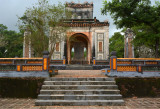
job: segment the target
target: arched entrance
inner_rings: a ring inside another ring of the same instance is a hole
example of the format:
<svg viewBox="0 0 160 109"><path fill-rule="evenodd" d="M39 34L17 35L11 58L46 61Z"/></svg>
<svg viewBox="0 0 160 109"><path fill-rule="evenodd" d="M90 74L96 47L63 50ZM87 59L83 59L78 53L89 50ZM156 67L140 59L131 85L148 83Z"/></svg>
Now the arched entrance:
<svg viewBox="0 0 160 109"><path fill-rule="evenodd" d="M87 36L81 33L77 33L73 35L68 39L68 46L67 50L68 48L67 53L68 51L67 55L68 53L68 64L90 64L90 51L89 53L90 49L90 43Z"/></svg>

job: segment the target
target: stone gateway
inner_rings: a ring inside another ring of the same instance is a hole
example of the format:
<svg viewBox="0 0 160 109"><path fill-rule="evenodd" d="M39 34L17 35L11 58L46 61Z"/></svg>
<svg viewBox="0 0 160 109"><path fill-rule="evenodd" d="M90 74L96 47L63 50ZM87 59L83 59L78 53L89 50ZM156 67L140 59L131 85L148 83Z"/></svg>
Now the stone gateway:
<svg viewBox="0 0 160 109"><path fill-rule="evenodd" d="M72 18L64 21L64 25L70 28L67 33L68 34L70 34L65 41L60 42L56 44L56 48L53 54L52 59L62 59L65 57L66 61L67 59L68 64L77 63L81 61L85 62L86 64L90 64L93 59L94 56L96 60L104 60L108 59L109 51L109 25L108 21L100 22L95 16L93 19L93 3L87 3L89 2L81 3L76 3L72 2L70 3L66 3L66 9L67 9L72 12ZM28 57L31 56L29 52L29 48L30 46L24 46L24 54L26 54L28 55L24 55L24 57ZM25 47L29 47L27 48L25 48Z"/></svg>

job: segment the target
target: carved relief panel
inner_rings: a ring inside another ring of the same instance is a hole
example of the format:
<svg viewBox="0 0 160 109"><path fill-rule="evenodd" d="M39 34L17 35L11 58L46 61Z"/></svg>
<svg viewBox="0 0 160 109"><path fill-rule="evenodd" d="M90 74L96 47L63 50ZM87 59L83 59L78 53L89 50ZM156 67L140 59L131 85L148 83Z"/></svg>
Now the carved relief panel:
<svg viewBox="0 0 160 109"><path fill-rule="evenodd" d="M101 60L102 58L103 60L103 57L104 53L103 55L104 50L104 46L103 48L104 44L104 33L98 33L97 36L97 49L98 47L97 52L97 58Z"/></svg>

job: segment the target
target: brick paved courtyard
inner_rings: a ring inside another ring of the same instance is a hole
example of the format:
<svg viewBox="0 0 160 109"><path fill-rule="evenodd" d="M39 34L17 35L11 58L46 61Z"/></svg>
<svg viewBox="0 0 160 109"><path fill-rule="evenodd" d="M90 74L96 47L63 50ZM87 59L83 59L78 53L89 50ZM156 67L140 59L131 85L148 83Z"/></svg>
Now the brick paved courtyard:
<svg viewBox="0 0 160 109"><path fill-rule="evenodd" d="M59 74L54 77L107 77L105 75L101 73L101 70L84 70L86 71L82 70L59 70L58 73Z"/></svg>
<svg viewBox="0 0 160 109"><path fill-rule="evenodd" d="M128 98L124 99L125 101L125 105L127 106L42 106L44 107L40 106L34 106L35 99L19 99L3 98L5 99L1 98L0 99L0 109L160 109L160 98Z"/></svg>

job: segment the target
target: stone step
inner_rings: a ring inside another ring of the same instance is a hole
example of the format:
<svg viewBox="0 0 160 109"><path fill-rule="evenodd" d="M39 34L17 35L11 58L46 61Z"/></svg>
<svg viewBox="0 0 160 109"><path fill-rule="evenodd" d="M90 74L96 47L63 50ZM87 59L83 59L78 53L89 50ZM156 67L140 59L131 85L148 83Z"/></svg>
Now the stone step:
<svg viewBox="0 0 160 109"><path fill-rule="evenodd" d="M90 105L90 106L94 105L103 106L109 106L107 105L113 106L113 105L115 106L124 105L124 101L122 100L36 100L35 105L38 106L86 106Z"/></svg>
<svg viewBox="0 0 160 109"><path fill-rule="evenodd" d="M40 90L40 94L66 94L71 95L78 94L85 95L100 94L118 94L121 92L118 90L108 90L110 89L104 90L42 90L44 89Z"/></svg>
<svg viewBox="0 0 160 109"><path fill-rule="evenodd" d="M40 93L38 96L38 100L36 100L35 105L40 106L84 106L98 105L102 106L117 105L124 105L124 100L123 102L122 97L120 94L120 90L119 92L118 87L115 82L114 78L100 77L94 78L96 77L91 77L87 78L83 77L78 78L60 77L61 78L55 77L57 78L52 77L50 78L49 78L44 81L44 85L42 85L42 90L41 88Z"/></svg>
<svg viewBox="0 0 160 109"><path fill-rule="evenodd" d="M44 85L115 85L115 81L44 81Z"/></svg>
<svg viewBox="0 0 160 109"><path fill-rule="evenodd" d="M63 95L65 94L59 95L52 95L44 94L42 95L38 95L38 99L41 100L39 99L44 100L51 100L49 99L56 100L115 100L122 99L122 96L119 94L110 94L96 95Z"/></svg>
<svg viewBox="0 0 160 109"><path fill-rule="evenodd" d="M47 78L46 81L114 81L114 78L109 78L105 77L104 79L104 77L90 78L65 78L67 77L63 78L59 78L51 77L52 78Z"/></svg>
<svg viewBox="0 0 160 109"><path fill-rule="evenodd" d="M85 90L94 89L92 90L97 89L117 89L118 88L117 85L43 85L42 88L43 90L47 89L48 91L49 89L56 90Z"/></svg>

